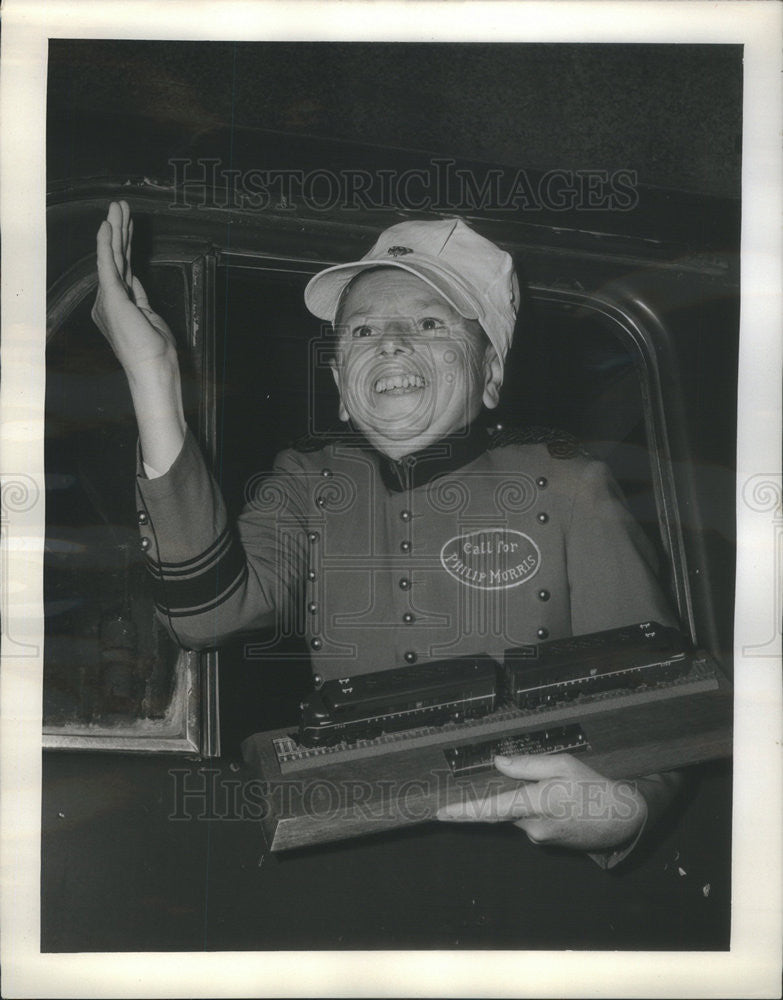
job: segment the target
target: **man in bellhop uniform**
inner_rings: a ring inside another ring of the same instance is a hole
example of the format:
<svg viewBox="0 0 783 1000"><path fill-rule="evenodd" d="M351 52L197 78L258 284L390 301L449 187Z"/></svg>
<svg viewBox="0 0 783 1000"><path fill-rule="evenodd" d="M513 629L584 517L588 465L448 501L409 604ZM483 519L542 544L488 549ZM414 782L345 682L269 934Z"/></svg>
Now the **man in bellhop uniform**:
<svg viewBox="0 0 783 1000"><path fill-rule="evenodd" d="M301 622L316 673L322 680L480 652L500 659L505 648L651 620L676 624L657 582L647 540L629 514L606 468L563 436L498 429L486 417L498 403L504 365L516 322L519 291L511 257L458 219L402 222L385 231L363 259L325 269L308 283L304 300L312 314L334 325L333 372L347 433L303 442L278 454L271 474L259 484L236 525L229 524L221 495L185 422L174 338L164 321L154 313L131 267L132 224L127 203L112 203L97 236L99 289L92 315L127 374L139 428L138 521L160 617L176 641L187 648L212 648L237 632L269 625L278 615ZM652 775L632 782L607 780L576 758L564 755L497 758L498 771L526 782L524 797L509 796L478 817L466 803L443 808L439 820L504 820L519 827L534 843L588 852L603 867L612 867L625 857L673 798L680 781L676 774ZM572 808L580 784L590 784L594 809Z"/></svg>

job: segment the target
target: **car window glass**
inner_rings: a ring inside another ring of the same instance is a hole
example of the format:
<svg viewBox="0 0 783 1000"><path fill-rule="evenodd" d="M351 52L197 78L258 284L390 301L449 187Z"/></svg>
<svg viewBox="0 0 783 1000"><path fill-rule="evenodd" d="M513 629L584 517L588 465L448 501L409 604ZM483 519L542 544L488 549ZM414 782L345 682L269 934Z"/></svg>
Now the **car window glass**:
<svg viewBox="0 0 783 1000"><path fill-rule="evenodd" d="M45 454L46 470L46 537L44 563L45 651L43 716L45 728L123 727L141 720L164 720L171 711L179 650L154 618L150 581L139 546L134 495L137 432L127 381L116 359L91 319L92 292L69 313L48 340L47 359ZM180 268L155 267L146 278L149 297L183 343L185 324L185 285Z"/></svg>
<svg viewBox="0 0 783 1000"><path fill-rule="evenodd" d="M237 516L245 502L248 484L271 469L276 453L304 434L325 434L339 425L336 393L328 363L330 344L325 325L306 310L302 297L309 275L259 263L259 267L227 264L218 268L216 286L217 474L230 511ZM669 585L668 561L662 546L644 400L650 393L648 372L635 345L621 325L595 312L543 296L532 302L530 325L519 332L518 342L508 359L502 404L497 419L509 426L549 428L573 434L591 454L607 463L623 490L631 510L658 551L663 585ZM308 651L293 631L280 626L255 636L243 636L221 650L221 706L224 746L253 732L294 723L300 700L312 687Z"/></svg>

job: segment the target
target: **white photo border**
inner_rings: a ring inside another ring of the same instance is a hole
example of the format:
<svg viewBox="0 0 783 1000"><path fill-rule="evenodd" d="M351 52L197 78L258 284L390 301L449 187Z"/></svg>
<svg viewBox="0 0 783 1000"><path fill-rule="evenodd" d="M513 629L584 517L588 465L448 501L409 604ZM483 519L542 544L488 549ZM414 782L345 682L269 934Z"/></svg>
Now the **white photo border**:
<svg viewBox="0 0 783 1000"><path fill-rule="evenodd" d="M5 262L2 280L2 396L0 400L0 454L4 500L15 505L4 528L8 571L0 696L2 716L2 835L0 861L3 995L9 997L474 996L521 997L779 997L781 962L781 717L779 656L751 657L747 651L781 628L770 616L781 570L774 557L773 518L781 496L781 92L781 5L760 0L586 0L574 3L479 0L475 2L354 2L347 0L180 2L57 0L8 0L4 5L0 83L2 154L0 161L0 222ZM44 528L43 449L45 302L45 165L47 45L49 38L80 38L301 41L334 40L705 43L744 44L741 307L737 492L739 545L735 627L735 732L732 944L730 952L533 952L179 953L40 954L41 715L43 626L42 561ZM770 504L748 502L748 489L760 489ZM7 634L34 652L16 657Z"/></svg>

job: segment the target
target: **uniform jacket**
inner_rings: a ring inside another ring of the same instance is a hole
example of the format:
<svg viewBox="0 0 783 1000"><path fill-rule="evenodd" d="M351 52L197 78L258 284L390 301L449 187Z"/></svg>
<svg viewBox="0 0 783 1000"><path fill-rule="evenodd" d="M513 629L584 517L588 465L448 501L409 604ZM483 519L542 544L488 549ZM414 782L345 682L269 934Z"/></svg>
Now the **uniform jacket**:
<svg viewBox="0 0 783 1000"><path fill-rule="evenodd" d="M245 508L236 526L228 523L224 503L191 434L170 470L158 479L136 478L140 529L160 616L179 644L193 648L213 647L237 632L273 626L268 651L282 634L305 634L316 672L325 679L465 654L487 653L499 659L507 647L655 619L673 624L672 612L656 581L653 555L645 535L631 517L606 467L560 436L489 428L481 420L473 428L396 462L378 453L359 435L340 434L328 439L310 439L280 453L268 475L262 470L248 481ZM254 653L263 655L264 639Z"/></svg>

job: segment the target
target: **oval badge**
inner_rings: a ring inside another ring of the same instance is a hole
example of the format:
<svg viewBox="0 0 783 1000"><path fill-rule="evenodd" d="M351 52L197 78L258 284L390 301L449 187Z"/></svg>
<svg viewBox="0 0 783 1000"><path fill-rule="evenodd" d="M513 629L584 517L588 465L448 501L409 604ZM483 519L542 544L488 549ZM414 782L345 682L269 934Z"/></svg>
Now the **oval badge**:
<svg viewBox="0 0 783 1000"><path fill-rule="evenodd" d="M521 585L531 579L538 571L541 561L540 549L529 536L514 530L502 528L490 528L453 537L443 545L440 555L442 565L453 578L468 586L485 590L505 589Z"/></svg>

